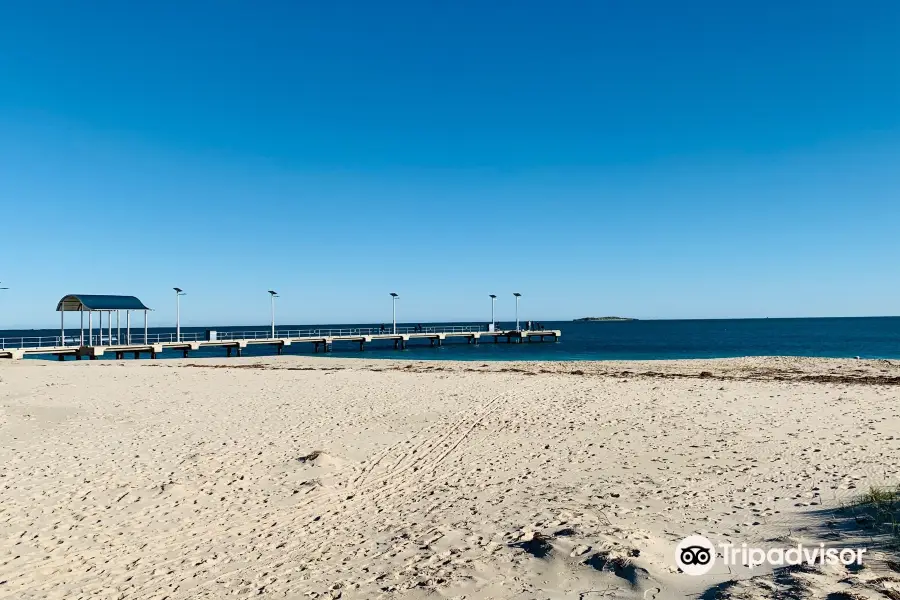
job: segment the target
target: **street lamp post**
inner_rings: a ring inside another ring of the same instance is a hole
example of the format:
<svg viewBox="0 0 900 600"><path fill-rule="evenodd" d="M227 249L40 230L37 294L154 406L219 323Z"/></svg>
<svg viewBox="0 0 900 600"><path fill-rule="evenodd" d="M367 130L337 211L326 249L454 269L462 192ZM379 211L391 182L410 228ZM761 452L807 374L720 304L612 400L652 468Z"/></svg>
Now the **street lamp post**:
<svg viewBox="0 0 900 600"><path fill-rule="evenodd" d="M173 289L176 294L176 341L181 343L180 328L180 296L186 295L181 288L175 287Z"/></svg>
<svg viewBox="0 0 900 600"><path fill-rule="evenodd" d="M271 297L271 338L274 339L275 337L275 298L279 296L276 291L272 290L267 290Z"/></svg>
<svg viewBox="0 0 900 600"><path fill-rule="evenodd" d="M515 313L516 319L516 331L519 331L520 327L519 326L519 320L518 311L519 303L519 299L522 295L519 293L514 293L513 295L515 296L516 302L516 309Z"/></svg>
<svg viewBox="0 0 900 600"><path fill-rule="evenodd" d="M488 295L491 299L491 329L494 330L495 328L495 301L497 296L493 294Z"/></svg>
<svg viewBox="0 0 900 600"><path fill-rule="evenodd" d="M398 297L399 297L397 293L392 292L390 294L392 298L392 312L393 330L393 334L396 334L396 301Z"/></svg>

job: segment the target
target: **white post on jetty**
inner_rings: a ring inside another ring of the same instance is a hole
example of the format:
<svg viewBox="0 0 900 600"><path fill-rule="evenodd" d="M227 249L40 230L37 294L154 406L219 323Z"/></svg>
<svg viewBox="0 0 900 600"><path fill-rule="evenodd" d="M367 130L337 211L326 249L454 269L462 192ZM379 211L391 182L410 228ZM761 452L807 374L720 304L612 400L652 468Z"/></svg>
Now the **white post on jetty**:
<svg viewBox="0 0 900 600"><path fill-rule="evenodd" d="M65 335L64 316L65 312L66 311L62 310L60 311L61 315L61 341L60 346L64 347L66 346L65 339Z"/></svg>
<svg viewBox="0 0 900 600"><path fill-rule="evenodd" d="M144 344L148 344L149 343L148 338L148 310L144 308Z"/></svg>
<svg viewBox="0 0 900 600"><path fill-rule="evenodd" d="M493 294L488 295L491 299L491 331L496 330L495 323L495 301L497 296Z"/></svg>
<svg viewBox="0 0 900 600"><path fill-rule="evenodd" d="M130 318L131 310L126 310L126 334L127 344L131 346L130 323Z"/></svg>
<svg viewBox="0 0 900 600"><path fill-rule="evenodd" d="M116 310L116 316L117 316L116 320L117 338L116 336L117 344L121 345L122 343L121 337L120 318L120 310Z"/></svg>
<svg viewBox="0 0 900 600"><path fill-rule="evenodd" d="M267 290L271 297L271 338L274 339L275 337L275 298L279 296L276 291L272 290Z"/></svg>
<svg viewBox="0 0 900 600"><path fill-rule="evenodd" d="M89 337L88 335L89 346L93 346L93 334L92 319L92 315L93 311L89 309L89 318L88 322L89 330Z"/></svg>
<svg viewBox="0 0 900 600"><path fill-rule="evenodd" d="M397 293L392 292L390 294L392 298L392 314L393 330L393 334L397 334L396 321L396 301L398 297L399 297Z"/></svg>
<svg viewBox="0 0 900 600"><path fill-rule="evenodd" d="M519 320L518 312L519 304L519 299L522 295L519 293L514 293L513 295L515 296L516 302L516 308L515 312L516 320L516 331L520 331Z"/></svg>
<svg viewBox="0 0 900 600"><path fill-rule="evenodd" d="M107 345L112 345L112 311L108 311L108 334Z"/></svg>
<svg viewBox="0 0 900 600"><path fill-rule="evenodd" d="M173 287L176 294L176 342L181 342L180 329L180 296L185 295L181 288Z"/></svg>
<svg viewBox="0 0 900 600"><path fill-rule="evenodd" d="M80 346L84 347L84 322L83 315L84 311L83 306L79 309L80 315Z"/></svg>

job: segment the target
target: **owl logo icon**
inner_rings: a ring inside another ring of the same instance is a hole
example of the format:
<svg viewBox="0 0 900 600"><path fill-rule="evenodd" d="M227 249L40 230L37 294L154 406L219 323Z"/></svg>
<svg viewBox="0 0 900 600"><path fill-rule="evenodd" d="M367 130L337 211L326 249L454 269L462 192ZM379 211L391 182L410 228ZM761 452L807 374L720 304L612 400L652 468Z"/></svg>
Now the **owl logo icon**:
<svg viewBox="0 0 900 600"><path fill-rule="evenodd" d="M713 544L706 538L698 535L694 535L686 538L677 545L675 553L675 561L678 568L686 574L694 576L703 575L709 572L712 568L715 562L715 552Z"/></svg>

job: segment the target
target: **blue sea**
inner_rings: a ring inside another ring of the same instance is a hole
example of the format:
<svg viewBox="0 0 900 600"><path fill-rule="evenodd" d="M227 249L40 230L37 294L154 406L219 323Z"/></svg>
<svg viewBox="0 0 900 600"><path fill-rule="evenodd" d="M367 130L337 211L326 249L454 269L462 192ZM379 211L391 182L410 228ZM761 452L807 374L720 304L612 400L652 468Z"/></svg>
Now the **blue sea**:
<svg viewBox="0 0 900 600"><path fill-rule="evenodd" d="M394 350L391 342L372 342L361 354L357 344L336 342L330 357L396 358L442 360L499 361L512 360L552 360L556 361L589 360L707 358L772 355L828 357L900 358L900 317L872 317L865 318L740 319L728 320L646 320L622 322L544 322L545 328L562 330L562 338L557 342L509 344L484 341L477 345L466 344L464 340L447 340L443 346L433 348L427 340L411 340L406 350ZM58 336L58 330L0 330L0 337L37 336ZM371 324L337 325L279 325L277 329L295 329L378 326ZM252 345L244 351L244 356L262 356L275 353L273 347ZM313 355L312 344L297 344L284 349L286 354ZM225 357L224 348L213 348L192 352L191 357ZM266 330L266 326L211 327L219 331ZM182 327L182 333L203 332L208 328ZM151 328L150 333L171 333L175 328ZM181 352L165 352L161 357L181 358ZM132 332L141 336L143 329L139 326ZM77 334L77 330L68 329L66 335ZM452 323L462 325L479 325L475 323Z"/></svg>

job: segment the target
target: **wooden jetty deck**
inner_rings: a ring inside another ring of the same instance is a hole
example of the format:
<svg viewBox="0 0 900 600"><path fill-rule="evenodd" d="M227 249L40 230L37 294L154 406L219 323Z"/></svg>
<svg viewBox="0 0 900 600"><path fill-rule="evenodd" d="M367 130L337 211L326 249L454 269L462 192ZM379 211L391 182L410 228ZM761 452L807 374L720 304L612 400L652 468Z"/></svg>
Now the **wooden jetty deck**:
<svg viewBox="0 0 900 600"><path fill-rule="evenodd" d="M364 350L366 344L380 340L392 341L395 349L405 349L411 340L428 340L432 346L441 345L448 339L464 339L471 345L487 339L495 344L504 339L506 343L515 343L550 340L557 341L561 336L561 330L521 330L487 331L477 327L449 326L445 328L398 328L397 332L383 332L378 329L351 329L295 331L277 332L274 338L267 332L218 332L214 339L198 339L201 334L185 334L174 340L174 334L132 335L130 340L120 343L120 337L110 334L91 335L88 345L78 343L66 346L67 339L63 337L52 338L18 338L18 344L9 339L0 340L0 358L19 359L34 355L57 356L60 361L71 355L78 360L105 357L122 359L129 355L136 359L145 356L155 358L164 351L181 351L185 357L202 348L222 348L227 356L241 356L242 350L251 345L271 345L281 355L286 347L296 344L312 344L315 352L331 352L335 343L358 345L360 351Z"/></svg>

